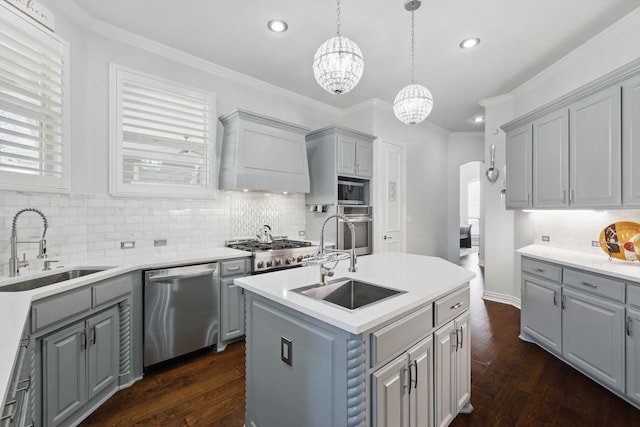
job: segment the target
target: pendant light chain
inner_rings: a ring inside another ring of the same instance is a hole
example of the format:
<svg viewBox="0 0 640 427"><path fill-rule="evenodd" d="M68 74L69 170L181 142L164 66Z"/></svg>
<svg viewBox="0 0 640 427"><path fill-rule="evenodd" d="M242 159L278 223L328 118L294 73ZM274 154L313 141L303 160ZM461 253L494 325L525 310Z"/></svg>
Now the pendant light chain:
<svg viewBox="0 0 640 427"><path fill-rule="evenodd" d="M337 10L336 8L337 16L337 34L339 37L340 33L340 0L337 0Z"/></svg>
<svg viewBox="0 0 640 427"><path fill-rule="evenodd" d="M414 10L412 10L411 13L411 83L414 84L414 70L415 66L414 53Z"/></svg>

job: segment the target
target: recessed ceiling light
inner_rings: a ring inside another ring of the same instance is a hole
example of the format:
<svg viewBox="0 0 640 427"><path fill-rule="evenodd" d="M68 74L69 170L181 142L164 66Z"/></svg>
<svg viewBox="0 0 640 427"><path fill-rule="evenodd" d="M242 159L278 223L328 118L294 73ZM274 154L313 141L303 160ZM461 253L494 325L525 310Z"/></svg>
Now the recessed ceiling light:
<svg viewBox="0 0 640 427"><path fill-rule="evenodd" d="M480 39L478 38L469 38L462 41L459 46L463 49L468 49L472 48L476 46L480 43Z"/></svg>
<svg viewBox="0 0 640 427"><path fill-rule="evenodd" d="M267 26L271 31L276 32L284 32L288 29L288 25L285 21L278 19L274 20L270 20L267 25Z"/></svg>
<svg viewBox="0 0 640 427"><path fill-rule="evenodd" d="M473 123L478 123L476 124L483 123L485 119L484 118L483 116L477 116L472 119Z"/></svg>

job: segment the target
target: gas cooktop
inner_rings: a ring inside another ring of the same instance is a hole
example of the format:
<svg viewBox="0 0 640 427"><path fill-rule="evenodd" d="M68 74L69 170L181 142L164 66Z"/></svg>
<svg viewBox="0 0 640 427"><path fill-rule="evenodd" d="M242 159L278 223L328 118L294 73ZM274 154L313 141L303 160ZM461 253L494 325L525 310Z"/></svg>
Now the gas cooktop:
<svg viewBox="0 0 640 427"><path fill-rule="evenodd" d="M319 247L307 241L299 241L282 238L280 239L274 239L272 243L263 243L254 239L234 240L226 242L226 246L230 248L252 252L253 254L253 273L257 273L270 271L293 267L301 266L303 261L308 258L314 257L318 251Z"/></svg>

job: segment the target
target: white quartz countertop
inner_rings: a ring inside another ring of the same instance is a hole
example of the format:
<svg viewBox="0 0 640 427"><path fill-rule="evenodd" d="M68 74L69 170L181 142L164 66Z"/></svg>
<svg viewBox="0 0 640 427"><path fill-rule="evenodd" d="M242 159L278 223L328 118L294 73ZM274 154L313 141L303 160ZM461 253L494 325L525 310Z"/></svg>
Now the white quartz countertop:
<svg viewBox="0 0 640 427"><path fill-rule="evenodd" d="M355 310L349 310L291 291L294 289L319 282L320 276L318 265L235 279L234 283L248 291L264 297L338 328L356 334L362 333L400 315L462 287L476 275L472 272L440 258L400 253L385 253L357 257L357 272L353 273L348 272L349 260L340 262L331 280L346 277L407 292Z"/></svg>
<svg viewBox="0 0 640 427"><path fill-rule="evenodd" d="M72 265L56 266L54 263L52 270L47 272L26 270L20 277L0 277L0 388L3 393L0 397L5 400L12 369L16 356L25 323L28 317L32 301L43 298L136 270L143 270L190 264L195 264L234 258L251 256L250 252L221 247L190 252L168 253L153 255L140 255L82 261ZM16 292L1 292L1 287L21 281L27 278L33 278L45 276L52 273L65 271L78 267L112 267L101 272L54 284L28 291Z"/></svg>
<svg viewBox="0 0 640 427"><path fill-rule="evenodd" d="M609 260L608 255L603 252L602 254L591 254L539 245L530 245L517 250L516 253L533 258L554 263L559 263L563 265L619 278L625 280L640 282L640 262L636 261L625 261L614 259Z"/></svg>

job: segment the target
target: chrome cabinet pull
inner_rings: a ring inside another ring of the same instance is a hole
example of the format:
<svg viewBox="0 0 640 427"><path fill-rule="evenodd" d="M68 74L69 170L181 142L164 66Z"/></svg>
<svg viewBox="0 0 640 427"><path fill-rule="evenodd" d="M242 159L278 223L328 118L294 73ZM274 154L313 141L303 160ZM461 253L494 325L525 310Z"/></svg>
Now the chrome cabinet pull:
<svg viewBox="0 0 640 427"><path fill-rule="evenodd" d="M461 349L463 347L464 341L464 335L463 328L461 327L459 328L460 334L460 343L459 348Z"/></svg>
<svg viewBox="0 0 640 427"><path fill-rule="evenodd" d="M230 267L226 269L229 271L236 271L240 270L241 267L239 266L234 266L236 267Z"/></svg>
<svg viewBox="0 0 640 427"><path fill-rule="evenodd" d="M414 360L413 365L415 368L415 373L414 388L416 388L417 390L418 380L418 367L417 360Z"/></svg>
<svg viewBox="0 0 640 427"><path fill-rule="evenodd" d="M554 291L553 294L553 302L554 306L557 306L557 291Z"/></svg>
<svg viewBox="0 0 640 427"><path fill-rule="evenodd" d="M532 268L533 271L541 273L544 273L545 271L544 269L536 268Z"/></svg>
<svg viewBox="0 0 640 427"><path fill-rule="evenodd" d="M582 281L581 280L580 284L596 289L597 289L598 286L588 282Z"/></svg>
<svg viewBox="0 0 640 427"><path fill-rule="evenodd" d="M562 309L566 309L566 296L564 295L562 295L561 300L561 307Z"/></svg>
<svg viewBox="0 0 640 427"><path fill-rule="evenodd" d="M458 308L462 306L463 306L463 302L457 302L457 303L451 306L450 309L453 310Z"/></svg>
<svg viewBox="0 0 640 427"><path fill-rule="evenodd" d="M633 321L630 315L627 317L626 326L626 332L627 336L632 336L632 327Z"/></svg>
<svg viewBox="0 0 640 427"><path fill-rule="evenodd" d="M92 345L95 345L96 341L96 327L94 324L92 327L92 337L91 342L92 340Z"/></svg>

